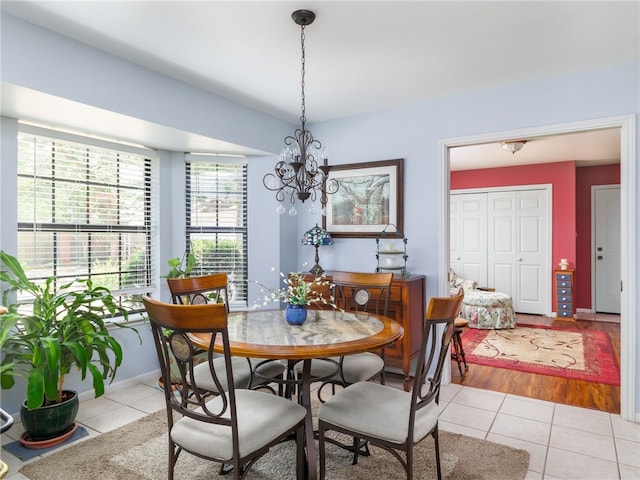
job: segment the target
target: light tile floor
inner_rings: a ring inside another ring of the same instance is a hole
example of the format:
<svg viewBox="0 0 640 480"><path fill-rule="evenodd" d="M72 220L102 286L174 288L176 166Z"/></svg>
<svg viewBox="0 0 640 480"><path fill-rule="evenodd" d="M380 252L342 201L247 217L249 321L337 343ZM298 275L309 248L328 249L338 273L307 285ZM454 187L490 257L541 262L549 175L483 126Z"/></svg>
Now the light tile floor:
<svg viewBox="0 0 640 480"><path fill-rule="evenodd" d="M459 433L527 450L532 455L526 480L619 480L640 479L640 425L624 421L617 415L453 384L442 387L440 426L442 430ZM106 393L103 397L81 402L78 420L94 436L119 427L164 407L164 398L153 381ZM18 472L23 462L2 449L1 458L10 467L6 480L21 480L27 478ZM2 443L14 441L22 434L21 426L17 424L2 435Z"/></svg>

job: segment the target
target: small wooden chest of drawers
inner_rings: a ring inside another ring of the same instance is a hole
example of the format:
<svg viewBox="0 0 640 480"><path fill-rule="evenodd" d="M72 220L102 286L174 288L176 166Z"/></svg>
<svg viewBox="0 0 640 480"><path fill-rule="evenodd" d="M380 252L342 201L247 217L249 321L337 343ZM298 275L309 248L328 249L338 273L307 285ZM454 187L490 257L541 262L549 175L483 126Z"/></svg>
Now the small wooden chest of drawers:
<svg viewBox="0 0 640 480"><path fill-rule="evenodd" d="M554 282L556 297L556 316L558 317L574 319L575 307L574 293L575 289L574 282L574 270L554 270Z"/></svg>

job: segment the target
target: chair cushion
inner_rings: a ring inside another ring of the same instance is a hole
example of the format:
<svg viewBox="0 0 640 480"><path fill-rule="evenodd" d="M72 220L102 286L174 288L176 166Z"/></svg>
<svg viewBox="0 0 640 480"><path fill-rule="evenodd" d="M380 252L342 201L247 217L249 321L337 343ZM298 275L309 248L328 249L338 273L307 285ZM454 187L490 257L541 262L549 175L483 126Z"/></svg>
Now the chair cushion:
<svg viewBox="0 0 640 480"><path fill-rule="evenodd" d="M338 392L319 407L317 415L319 420L347 429L353 432L367 435L399 444L403 443L407 440L411 399L411 392L406 392L402 390L372 382L358 382ZM439 413L438 405L434 402L419 410L416 414L414 430L414 441L418 442L431 432L437 424Z"/></svg>
<svg viewBox="0 0 640 480"><path fill-rule="evenodd" d="M232 367L235 380L235 385L237 389L248 389L252 378L252 373L250 365L246 358L242 357L231 357L232 361ZM214 382L210 371L208 362L203 362L194 367L194 374L195 384L198 388L207 390L216 393L220 393ZM214 358L214 364L219 380L223 386L224 390L228 391L228 386L226 374L224 357Z"/></svg>
<svg viewBox="0 0 640 480"><path fill-rule="evenodd" d="M348 355L344 357L342 368L344 379L348 384L369 380L379 374L384 369L384 360L379 355L369 352L366 352L358 354ZM342 376L336 370L336 363L340 362L340 357L331 357L334 362L321 359L313 359L311 363L311 368L310 372L312 377L320 379L330 379L335 381L342 382ZM298 373L302 373L302 362L295 364L295 369Z"/></svg>
<svg viewBox="0 0 640 480"><path fill-rule="evenodd" d="M260 449L291 429L299 422L305 418L306 412L305 408L290 400L272 394L251 390L236 390L236 401L238 421L239 451L240 456L246 456ZM208 423L187 417L183 417L175 423L170 433L172 440L178 445L191 452L224 462L230 462L233 456L232 434L231 427ZM207 408L214 412L220 408L223 396L218 396L207 403ZM228 411L225 417L229 418Z"/></svg>
<svg viewBox="0 0 640 480"><path fill-rule="evenodd" d="M456 317L454 321L454 327L456 328L460 328L467 327L469 323L467 319L460 317Z"/></svg>
<svg viewBox="0 0 640 480"><path fill-rule="evenodd" d="M339 366L340 357L329 357L329 360L319 359L313 359L311 362L310 374L312 378L325 380L337 375L337 373ZM294 368L297 373L302 374L303 370L303 362L301 361L295 364Z"/></svg>
<svg viewBox="0 0 640 480"><path fill-rule="evenodd" d="M272 378L270 379L281 378L285 368L285 364L279 360L269 360L257 358L249 358L253 372L259 373L261 377L254 376L252 386L261 384L265 382L264 378ZM260 365L257 365L261 362L265 362Z"/></svg>
<svg viewBox="0 0 640 480"><path fill-rule="evenodd" d="M476 289L478 285L476 281L459 277L451 268L449 271L449 285L450 291L457 288L462 287L465 293Z"/></svg>
<svg viewBox="0 0 640 480"><path fill-rule="evenodd" d="M379 374L384 369L384 360L379 355L368 352L358 354L350 355L344 357L342 368L342 373L347 384L352 384L361 381L367 381Z"/></svg>

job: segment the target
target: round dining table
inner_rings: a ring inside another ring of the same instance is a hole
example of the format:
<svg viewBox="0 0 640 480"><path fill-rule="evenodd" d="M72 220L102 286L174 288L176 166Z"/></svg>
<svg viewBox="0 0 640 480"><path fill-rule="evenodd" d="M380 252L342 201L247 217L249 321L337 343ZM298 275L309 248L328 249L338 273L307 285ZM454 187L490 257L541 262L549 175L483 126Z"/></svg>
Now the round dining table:
<svg viewBox="0 0 640 480"><path fill-rule="evenodd" d="M306 322L301 325L290 325L285 321L285 310L255 310L229 312L228 317L228 326L231 354L235 356L254 358L282 360L289 362L303 361L302 377L299 382L300 402L307 410L305 425L305 445L307 454L308 478L312 480L317 479L317 461L314 437L310 396L311 384L313 380L310 374L311 360L317 358L336 357L370 351L380 350L401 339L404 333L402 326L391 318L370 313L335 310L309 310ZM208 348L210 341L210 334L202 333L193 333L189 335L194 343L201 348ZM220 352L222 347L214 347Z"/></svg>

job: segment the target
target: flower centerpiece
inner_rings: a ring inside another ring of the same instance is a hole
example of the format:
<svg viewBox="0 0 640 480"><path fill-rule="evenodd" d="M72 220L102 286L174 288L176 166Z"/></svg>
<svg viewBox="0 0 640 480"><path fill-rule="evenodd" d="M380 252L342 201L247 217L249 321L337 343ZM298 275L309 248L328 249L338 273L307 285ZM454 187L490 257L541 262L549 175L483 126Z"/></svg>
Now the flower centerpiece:
<svg viewBox="0 0 640 480"><path fill-rule="evenodd" d="M334 298L332 293L333 284L327 280L324 274L315 276L311 279L306 278L307 274L299 272L293 272L285 276L281 271L280 275L284 286L279 289L271 289L260 284L262 288L261 293L262 297L255 302L254 308L266 305L273 302L287 303L285 317L288 322L292 324L302 324L306 321L307 311L307 306L311 305L315 306L337 308L334 302Z"/></svg>

